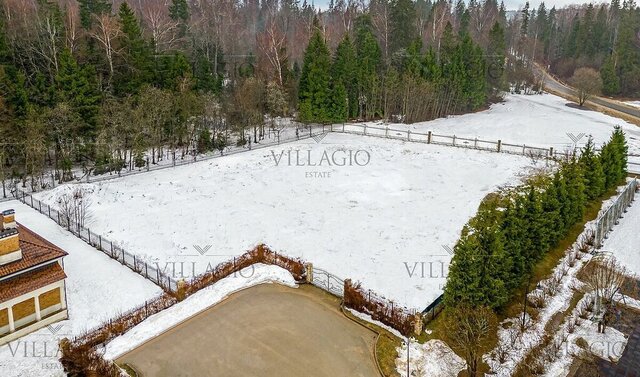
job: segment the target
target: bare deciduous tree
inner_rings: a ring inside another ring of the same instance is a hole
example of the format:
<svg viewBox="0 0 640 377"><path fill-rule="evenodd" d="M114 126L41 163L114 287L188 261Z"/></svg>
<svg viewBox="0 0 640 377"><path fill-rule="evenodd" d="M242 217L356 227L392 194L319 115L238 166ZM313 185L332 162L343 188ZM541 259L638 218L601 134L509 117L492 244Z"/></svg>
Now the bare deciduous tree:
<svg viewBox="0 0 640 377"><path fill-rule="evenodd" d="M591 68L583 68L585 67L576 69L570 80L571 85L573 85L577 92L579 105L583 106L586 101L591 97L600 93L602 89L602 81L599 72Z"/></svg>
<svg viewBox="0 0 640 377"><path fill-rule="evenodd" d="M91 204L91 200L83 189L79 187L76 187L70 192L63 195L58 198L58 207L62 223L62 225L70 229L73 227L78 232L89 220L91 215L90 210Z"/></svg>
<svg viewBox="0 0 640 377"><path fill-rule="evenodd" d="M596 295L595 302L596 307L595 314L602 316L601 329L603 333L607 323L607 318L612 305L614 301L614 296L619 292L625 281L628 274L626 267L622 266L615 258L611 256L605 255L593 258L583 269L584 278L587 285Z"/></svg>
<svg viewBox="0 0 640 377"><path fill-rule="evenodd" d="M446 323L447 335L447 341L452 348L463 356L466 362L468 375L474 377L480 374L479 367L484 350L487 345L486 343L491 333L496 331L496 326L497 320L493 311L486 307L472 307L463 304L449 310Z"/></svg>

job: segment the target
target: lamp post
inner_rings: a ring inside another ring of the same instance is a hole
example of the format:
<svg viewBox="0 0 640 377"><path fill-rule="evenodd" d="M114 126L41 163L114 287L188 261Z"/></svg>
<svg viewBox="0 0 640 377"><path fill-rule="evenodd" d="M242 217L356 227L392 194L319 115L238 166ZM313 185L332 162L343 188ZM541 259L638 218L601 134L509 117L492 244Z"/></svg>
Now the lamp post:
<svg viewBox="0 0 640 377"><path fill-rule="evenodd" d="M410 377L410 338L411 337L407 336L407 372L406 376L409 377Z"/></svg>

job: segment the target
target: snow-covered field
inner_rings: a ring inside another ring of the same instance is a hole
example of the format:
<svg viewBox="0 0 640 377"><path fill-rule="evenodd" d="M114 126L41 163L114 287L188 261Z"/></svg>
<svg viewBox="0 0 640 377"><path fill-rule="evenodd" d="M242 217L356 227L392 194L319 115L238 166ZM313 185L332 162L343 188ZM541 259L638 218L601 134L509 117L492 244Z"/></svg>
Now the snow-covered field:
<svg viewBox="0 0 640 377"><path fill-rule="evenodd" d="M0 210L12 208L16 210L16 220L23 224L70 254L63 260L67 277L67 297L69 320L58 322L8 344L0 347L0 369L2 377L18 376L23 377L32 377L63 376L62 368L57 360L58 340L80 334L85 330L99 325L102 321L122 312L142 304L147 300L161 293L160 288L88 245L31 208L16 201L11 201L0 204Z"/></svg>
<svg viewBox="0 0 640 377"><path fill-rule="evenodd" d="M640 194L636 194L636 199L624 215L624 217L619 220L619 224L614 227L608 238L604 241L602 250L610 253L622 264L632 272L640 276Z"/></svg>
<svg viewBox="0 0 640 377"><path fill-rule="evenodd" d="M389 124L389 127L398 128L410 127L412 131L423 132L431 131L437 133L462 137L478 138L490 141L501 140L505 143L522 144L546 148L553 147L558 151L573 147L574 139L578 140L577 147L583 146L589 135L593 136L596 146L600 145L609 139L615 125L621 126L626 133L629 146L629 153L640 154L640 128L623 120L594 111L567 106L570 102L560 97L549 94L541 95L506 95L504 102L492 105L488 110L476 113L461 115L413 124L409 126L401 124Z"/></svg>
<svg viewBox="0 0 640 377"><path fill-rule="evenodd" d="M80 185L91 195L93 217L92 230L119 243L127 250L157 265L176 278L189 278L262 242L279 252L304 259L343 278L351 278L378 292L407 306L423 309L440 294L451 257L443 246L453 247L463 226L475 213L482 198L500 185L517 183L532 162L524 157L342 134L329 134L319 143L311 139L281 146L274 150L263 149L171 169L99 183ZM52 205L73 185L60 187L37 196ZM325 158L335 158L337 165L346 157L345 166L327 165Z"/></svg>

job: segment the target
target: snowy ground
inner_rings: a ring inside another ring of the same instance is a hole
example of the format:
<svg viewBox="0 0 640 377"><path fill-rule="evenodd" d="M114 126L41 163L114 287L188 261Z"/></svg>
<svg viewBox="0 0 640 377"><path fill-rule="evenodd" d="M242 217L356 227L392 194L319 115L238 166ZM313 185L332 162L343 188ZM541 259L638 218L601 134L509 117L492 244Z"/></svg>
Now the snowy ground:
<svg viewBox="0 0 640 377"><path fill-rule="evenodd" d="M423 344L412 342L409 349L409 375L419 377L457 377L460 371L466 367L464 360L453 352L449 346L441 340L433 339ZM407 376L407 344L405 341L401 347L397 349L399 357L396 361L396 369L401 376Z"/></svg>
<svg viewBox="0 0 640 377"><path fill-rule="evenodd" d="M463 226L475 213L482 198L500 185L517 183L532 160L523 157L343 134L329 134L319 143L312 139L282 146L272 150L264 149L167 170L82 186L91 194L93 217L92 230L120 243L127 250L144 258L177 278L189 278L262 242L279 252L306 260L341 277L362 281L365 286L410 307L423 309L441 293L451 257L443 246L453 247ZM54 190L36 196L55 206L57 196L69 190L69 186L60 186ZM347 158L345 166L327 165L323 157Z"/></svg>
<svg viewBox="0 0 640 377"><path fill-rule="evenodd" d="M67 296L69 320L58 322L8 344L0 347L0 376L7 377L11 376L32 377L63 376L62 368L57 360L58 340L80 334L85 330L97 326L104 320L124 311L142 304L147 300L161 293L158 287L88 245L31 208L16 201L11 201L0 204L0 210L12 208L16 210L16 220L23 224L69 253L64 262L67 279Z"/></svg>
<svg viewBox="0 0 640 377"><path fill-rule="evenodd" d="M631 106L640 108L640 101L629 101L625 103L629 105Z"/></svg>
<svg viewBox="0 0 640 377"><path fill-rule="evenodd" d="M636 194L636 198L627 212L624 217L619 220L619 224L615 226L603 244L602 250L611 253L619 262L627 267L632 272L640 276L640 194Z"/></svg>
<svg viewBox="0 0 640 377"><path fill-rule="evenodd" d="M504 102L492 105L489 110L413 124L409 126L401 124L388 124L394 128L403 128L410 127L412 131L425 132L430 131L437 133L462 137L478 138L490 141L501 140L505 143L522 144L546 148L553 147L557 150L573 149L574 137L579 147L586 143L588 135L592 135L597 147L608 140L615 125L620 125L626 133L629 146L629 154L640 154L640 128L623 120L594 111L567 106L570 102L560 97L549 94L540 95L506 95Z"/></svg>
<svg viewBox="0 0 640 377"><path fill-rule="evenodd" d="M246 268L238 273L238 276L233 275L221 280L214 285L201 290L179 303L161 312L150 317L126 333L107 344L104 356L108 359L114 360L131 350L201 312L222 301L234 292L260 284L271 283L277 283L292 287L296 287L295 279L288 271L276 266L257 264Z"/></svg>

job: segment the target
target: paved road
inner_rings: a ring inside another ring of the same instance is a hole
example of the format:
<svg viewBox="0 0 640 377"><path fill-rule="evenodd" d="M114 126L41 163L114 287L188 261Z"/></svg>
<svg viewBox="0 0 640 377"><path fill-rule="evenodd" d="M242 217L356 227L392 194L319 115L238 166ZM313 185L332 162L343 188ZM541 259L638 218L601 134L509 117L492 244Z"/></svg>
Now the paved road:
<svg viewBox="0 0 640 377"><path fill-rule="evenodd" d="M376 377L380 376L373 358L375 334L348 319L340 312L337 299L313 287L305 286L295 289L275 284L268 284L254 287L234 294L230 298L120 358L117 362L130 364L144 376L163 377L204 377L208 376L223 377L298 377L302 376L319 377L349 376Z"/></svg>
<svg viewBox="0 0 640 377"><path fill-rule="evenodd" d="M591 97L588 101L603 107L618 111L632 117L636 117L639 122L640 120L640 108L635 107L613 100L601 97ZM577 97L576 91L572 88L558 81L545 70L537 65L534 65L534 69L538 74L542 74L545 78L544 84L546 88L564 95Z"/></svg>

